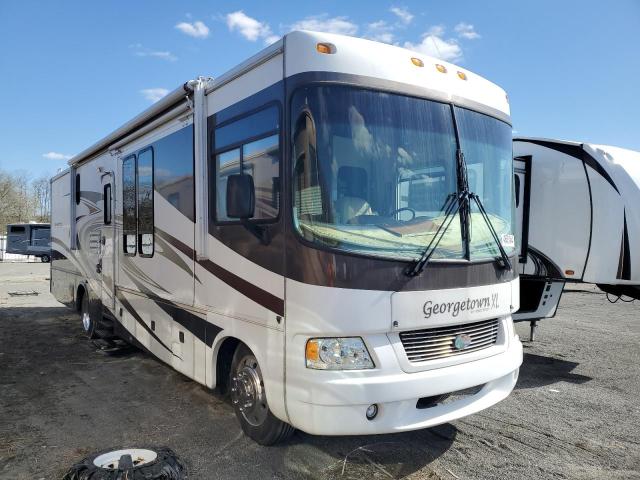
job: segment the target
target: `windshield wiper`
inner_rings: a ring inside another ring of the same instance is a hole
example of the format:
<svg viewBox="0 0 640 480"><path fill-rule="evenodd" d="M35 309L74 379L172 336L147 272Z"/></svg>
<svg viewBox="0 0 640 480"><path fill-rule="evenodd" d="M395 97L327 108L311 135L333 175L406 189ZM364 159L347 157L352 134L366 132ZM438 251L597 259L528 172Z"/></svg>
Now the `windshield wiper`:
<svg viewBox="0 0 640 480"><path fill-rule="evenodd" d="M464 191L457 194L453 193L449 194L443 206L445 213L443 220L419 260L405 270L405 275L413 277L418 275L423 271L445 234L451 223L460 209L462 204L466 202L468 192Z"/></svg>
<svg viewBox="0 0 640 480"><path fill-rule="evenodd" d="M502 245L499 239L496 231L493 225L490 220L488 215L478 195L474 193L470 193L469 198L475 201L476 205L477 205L482 217L489 229L493 239L499 250L501 257L502 262L501 266L502 266L508 270L512 270L512 266L507 254ZM496 260L501 260L497 258Z"/></svg>

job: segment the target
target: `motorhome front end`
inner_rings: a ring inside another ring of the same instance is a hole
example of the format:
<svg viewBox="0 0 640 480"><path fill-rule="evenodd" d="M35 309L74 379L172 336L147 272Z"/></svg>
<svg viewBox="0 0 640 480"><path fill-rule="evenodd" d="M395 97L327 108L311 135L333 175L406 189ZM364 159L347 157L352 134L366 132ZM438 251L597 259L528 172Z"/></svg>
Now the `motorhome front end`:
<svg viewBox="0 0 640 480"><path fill-rule="evenodd" d="M515 386L523 351L510 317L519 304L518 274L513 266L516 256L512 150L508 102L503 89L459 67L392 46L330 34L295 32L216 80L194 80L72 160L70 170L53 180L53 218L59 217L53 240L52 291L61 299L82 309L85 329L91 336L114 330L196 381L228 392L244 431L262 444L275 443L297 428L309 433L332 435L387 433L430 427L479 411L505 398ZM63 259L68 263L58 268L55 258Z"/></svg>

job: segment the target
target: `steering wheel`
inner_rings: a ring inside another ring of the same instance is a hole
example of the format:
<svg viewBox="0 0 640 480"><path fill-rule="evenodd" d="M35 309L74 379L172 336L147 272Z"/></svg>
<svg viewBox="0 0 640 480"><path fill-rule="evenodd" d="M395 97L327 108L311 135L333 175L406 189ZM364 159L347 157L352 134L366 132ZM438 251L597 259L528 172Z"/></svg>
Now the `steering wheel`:
<svg viewBox="0 0 640 480"><path fill-rule="evenodd" d="M398 213L402 212L403 211L407 211L411 212L412 216L408 221L415 219L416 215L416 211L413 209L409 207L403 207L390 212L389 216L394 216Z"/></svg>

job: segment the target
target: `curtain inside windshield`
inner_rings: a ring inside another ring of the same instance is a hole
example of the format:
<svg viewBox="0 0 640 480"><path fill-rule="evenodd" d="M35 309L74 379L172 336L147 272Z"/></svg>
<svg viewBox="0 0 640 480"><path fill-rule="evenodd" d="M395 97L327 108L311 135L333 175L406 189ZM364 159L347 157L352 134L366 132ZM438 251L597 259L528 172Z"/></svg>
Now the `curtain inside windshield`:
<svg viewBox="0 0 640 480"><path fill-rule="evenodd" d="M296 122L294 126L294 215L298 231L307 240L350 251L385 256L418 258L442 220L443 208L449 194L456 192L457 181L455 167L456 141L450 105L403 96L339 86L301 88L295 95L293 105ZM462 254L459 225L455 221L440 244L438 256L446 258L460 258Z"/></svg>

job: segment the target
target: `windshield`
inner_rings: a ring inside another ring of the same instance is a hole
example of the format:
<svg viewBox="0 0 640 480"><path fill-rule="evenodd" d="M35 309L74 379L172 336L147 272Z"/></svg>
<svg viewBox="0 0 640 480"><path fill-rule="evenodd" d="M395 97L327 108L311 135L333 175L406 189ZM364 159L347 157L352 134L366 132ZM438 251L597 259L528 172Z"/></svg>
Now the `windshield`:
<svg viewBox="0 0 640 480"><path fill-rule="evenodd" d="M456 156L457 142L451 105L406 96L336 85L304 87L296 91L292 103L293 133L293 203L295 228L304 239L322 246L373 256L417 260L444 220L444 208L449 196L457 192ZM508 125L493 118L463 109L455 109L464 145L470 148L468 158L470 188L478 193L500 238L513 232L511 150L511 132ZM472 208L470 259L496 257L497 247L493 246L491 234L478 211ZM462 239L460 219L452 222L433 255L434 259L467 259ZM504 244L508 254L514 249ZM494 192L496 181L501 187Z"/></svg>

